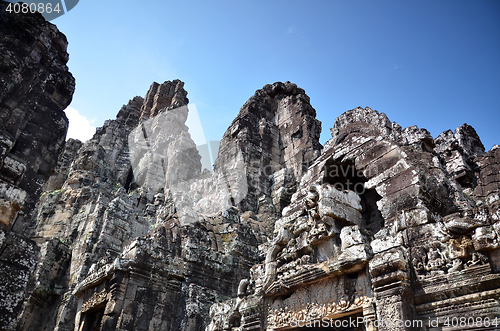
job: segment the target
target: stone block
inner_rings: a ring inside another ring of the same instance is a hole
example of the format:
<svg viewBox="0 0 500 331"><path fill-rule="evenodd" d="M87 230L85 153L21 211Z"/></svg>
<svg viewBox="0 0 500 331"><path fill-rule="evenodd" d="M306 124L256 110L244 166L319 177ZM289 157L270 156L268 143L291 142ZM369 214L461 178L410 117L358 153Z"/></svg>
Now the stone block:
<svg viewBox="0 0 500 331"><path fill-rule="evenodd" d="M26 165L18 160L8 156L4 160L3 165L0 170L0 176L5 180L13 184L18 184L22 178L26 170Z"/></svg>
<svg viewBox="0 0 500 331"><path fill-rule="evenodd" d="M365 177L369 178L368 182L365 183L365 188L370 189L374 188L382 183L387 180L406 170L410 167L404 159L401 159L393 166L381 172L375 167L368 166L363 172Z"/></svg>
<svg viewBox="0 0 500 331"><path fill-rule="evenodd" d="M10 227L14 221L16 217L19 210L18 206L14 205L9 201L0 198L0 223L3 223L5 226Z"/></svg>
<svg viewBox="0 0 500 331"><path fill-rule="evenodd" d="M24 203L27 195L25 191L11 184L3 182L0 181L0 198L5 200L6 201L10 201L13 205L22 206Z"/></svg>
<svg viewBox="0 0 500 331"><path fill-rule="evenodd" d="M352 246L343 250L340 256L330 264L330 269L337 268L345 272L356 272L364 268L365 264L371 259L373 255L370 246L366 244L361 244L359 245Z"/></svg>
<svg viewBox="0 0 500 331"><path fill-rule="evenodd" d="M368 244L367 238L358 225L352 226L346 226L341 229L340 237L341 239L341 250L344 251L352 246L364 244Z"/></svg>
<svg viewBox="0 0 500 331"><path fill-rule="evenodd" d="M445 229L450 233L462 235L467 233L473 230L473 229L482 225L481 222L474 218L468 217L463 217L458 213L453 213L455 214L448 215L440 220L441 223L443 223Z"/></svg>
<svg viewBox="0 0 500 331"><path fill-rule="evenodd" d="M488 256L491 268L494 273L499 273L500 271L500 249L496 248L498 249L489 250L488 252Z"/></svg>
<svg viewBox="0 0 500 331"><path fill-rule="evenodd" d="M323 217L327 216L343 221L349 224L361 225L361 215L359 211L349 206L337 202L333 199L326 198L321 200L318 205L319 216Z"/></svg>
<svg viewBox="0 0 500 331"><path fill-rule="evenodd" d="M335 185L324 184L318 187L319 198L320 204L323 199L328 199L328 201L325 200L324 204L341 203L345 205L357 210L361 210L360 200L361 200L358 194L351 190L340 190L335 187Z"/></svg>
<svg viewBox="0 0 500 331"><path fill-rule="evenodd" d="M405 239L414 246L418 246L428 244L437 241L441 242L445 242L449 239L449 235L446 234L446 231L441 223L430 223L415 227L408 228L404 231L405 235Z"/></svg>
<svg viewBox="0 0 500 331"><path fill-rule="evenodd" d="M382 184L384 188L384 194L389 196L408 187L412 186L417 183L420 183L420 180L418 176L418 172L413 168L409 168L399 173L395 176L390 178Z"/></svg>
<svg viewBox="0 0 500 331"><path fill-rule="evenodd" d="M432 218L428 209L426 208L416 208L408 210L402 210L398 212L395 217L396 218L396 222L397 232L402 230L410 227L414 227L426 224L432 221Z"/></svg>
<svg viewBox="0 0 500 331"><path fill-rule="evenodd" d="M6 132L0 131L0 157L4 156L5 155L9 152L12 147L14 143L14 139L8 136Z"/></svg>
<svg viewBox="0 0 500 331"><path fill-rule="evenodd" d="M494 223L492 227L493 227L494 231L496 232L497 238L500 238L500 222L495 222L497 223Z"/></svg>
<svg viewBox="0 0 500 331"><path fill-rule="evenodd" d="M394 149L396 146L386 141L380 141L374 146L366 151L356 158L356 164L360 167L364 168L370 163L384 156Z"/></svg>
<svg viewBox="0 0 500 331"><path fill-rule="evenodd" d="M393 235L389 235L385 237L381 238L374 239L370 244L372 248L373 253L376 254L380 253L399 246L403 245L403 236L402 232L398 232L397 234Z"/></svg>
<svg viewBox="0 0 500 331"><path fill-rule="evenodd" d="M492 226L485 226L483 227L476 228L474 233L472 236L472 240L474 247L476 251L486 251L499 248L499 244L497 238L497 236Z"/></svg>
<svg viewBox="0 0 500 331"><path fill-rule="evenodd" d="M383 252L374 255L369 264L369 272L372 277L376 277L384 274L399 270L405 271L408 267L408 260L406 251L403 246L399 246Z"/></svg>
<svg viewBox="0 0 500 331"><path fill-rule="evenodd" d="M377 193L384 198L377 201L377 205L383 216L385 220L393 220L395 215L398 211L408 209L412 209L418 206L422 203L421 197L421 188L417 185L407 187L390 195L386 195L386 194L383 188L384 184L382 185L376 188Z"/></svg>

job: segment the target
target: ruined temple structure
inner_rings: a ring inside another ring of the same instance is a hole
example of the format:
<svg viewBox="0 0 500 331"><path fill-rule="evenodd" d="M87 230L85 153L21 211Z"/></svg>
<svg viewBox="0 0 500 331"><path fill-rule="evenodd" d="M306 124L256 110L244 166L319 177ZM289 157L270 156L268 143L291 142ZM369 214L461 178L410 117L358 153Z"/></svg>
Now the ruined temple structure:
<svg viewBox="0 0 500 331"><path fill-rule="evenodd" d="M186 124L190 104L182 81L176 80L152 84L145 97L134 97L118 111L116 118L105 122L87 143L65 138L68 122L62 110L70 103L75 84L67 68L66 38L38 14L0 16L0 115L2 119L0 130L0 330L56 330L60 331L121 330L217 331L228 330L500 330L500 148L497 144L487 153L474 129L466 124L433 138L427 130L414 127L402 128L385 115L367 107L348 110L330 124L332 137L323 147L319 142L321 123L304 90L289 82L263 86L246 102L222 138L214 169L203 169L200 155Z"/></svg>
<svg viewBox="0 0 500 331"><path fill-rule="evenodd" d="M414 126L403 129L382 114L367 107L350 110L337 118L331 131L332 137L301 178L296 191L275 224L272 239L260 246L261 262L251 267L251 277L241 281L238 296L212 306L210 312L211 320L208 330L499 330L500 306L500 223L499 176L500 146L496 145L487 154L474 128L465 124L453 131L449 130L433 139L427 130Z"/></svg>

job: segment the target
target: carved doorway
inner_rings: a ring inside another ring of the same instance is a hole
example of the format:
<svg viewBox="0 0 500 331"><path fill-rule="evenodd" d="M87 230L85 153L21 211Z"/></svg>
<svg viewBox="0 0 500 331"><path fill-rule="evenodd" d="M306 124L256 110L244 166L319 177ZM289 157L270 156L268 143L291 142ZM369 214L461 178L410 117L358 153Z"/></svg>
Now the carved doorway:
<svg viewBox="0 0 500 331"><path fill-rule="evenodd" d="M83 323L79 329L81 331L100 331L101 329L102 318L103 318L105 307L103 304L102 307L99 308L91 311L87 311L84 316Z"/></svg>

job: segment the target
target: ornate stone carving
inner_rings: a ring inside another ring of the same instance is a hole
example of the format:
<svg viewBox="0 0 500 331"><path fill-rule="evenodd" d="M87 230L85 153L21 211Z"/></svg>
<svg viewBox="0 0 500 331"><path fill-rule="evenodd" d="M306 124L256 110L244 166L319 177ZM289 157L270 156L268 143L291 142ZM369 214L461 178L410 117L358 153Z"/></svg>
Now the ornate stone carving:
<svg viewBox="0 0 500 331"><path fill-rule="evenodd" d="M428 246L423 246L418 249L414 250L415 253L412 259L412 264L415 271L419 278L440 275L457 272L470 268L488 263L488 258L485 254L478 252L474 249L472 240L467 236L463 236L450 239L446 244L440 243L435 243Z"/></svg>
<svg viewBox="0 0 500 331"><path fill-rule="evenodd" d="M103 290L99 292L94 292L91 297L82 304L81 312L85 312L103 303L107 300L108 296L107 290Z"/></svg>
<svg viewBox="0 0 500 331"><path fill-rule="evenodd" d="M241 191L222 177L216 186L209 179L219 175L201 170L198 151L185 126L188 107L175 116L171 109L188 104L182 81L153 84L145 99L137 96L121 109L115 120L107 121L86 144L69 143L59 165L37 209L37 224L33 234L43 249L34 279L33 299L26 300L18 329L74 329L81 325L79 318L98 320L104 330L202 330L255 330L291 328L293 319L302 321L360 315L374 322L378 319L421 320L433 316L493 316L500 307L496 290L500 285L500 273L498 179L500 150L497 146L485 155L477 134L468 126L463 126L454 134L450 131L433 140L429 132L415 126L404 129L376 110L356 108L343 114L335 122L332 139L323 148L318 144L320 126L306 93L290 82L268 85L251 97L223 136L215 169L230 170L235 164L242 165L229 175L249 188ZM30 173L30 166L9 155L0 160L1 194L12 193L17 204L30 197L11 189ZM3 227L0 231L2 262L27 268L37 262L20 257L18 246L35 260L36 252L22 237L12 238ZM11 134L0 138L0 155L15 147ZM206 188L210 194L199 200L199 208L187 208ZM12 125L23 114L15 109L7 117ZM408 331L412 328L380 327L379 331ZM184 181L192 174L200 174L200 181ZM2 280L10 276L8 267L0 270ZM138 142L139 159L134 158L133 142ZM162 116L146 123L150 116L169 113L174 117ZM11 212L2 224L14 224ZM167 185L167 176L180 186ZM167 141L173 141L176 148L166 148ZM57 260L56 273L48 269ZM48 290L39 284L56 284ZM171 136L160 131L168 126ZM21 274L27 282L30 271ZM144 147L147 157L140 156Z"/></svg>
<svg viewBox="0 0 500 331"><path fill-rule="evenodd" d="M358 310L371 304L372 298L366 276L361 276L357 279L350 279L346 277L340 277L330 278L308 286L299 289L288 298L283 300L277 299L269 307L267 313L267 323L269 328L279 329L297 325L297 322L302 322L311 321L324 318L333 318L339 315Z"/></svg>

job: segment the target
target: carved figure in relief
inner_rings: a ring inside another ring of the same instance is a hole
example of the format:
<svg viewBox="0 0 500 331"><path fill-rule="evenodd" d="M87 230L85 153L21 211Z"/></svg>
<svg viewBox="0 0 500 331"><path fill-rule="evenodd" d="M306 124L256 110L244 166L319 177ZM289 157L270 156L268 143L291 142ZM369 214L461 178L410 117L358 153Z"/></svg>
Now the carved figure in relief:
<svg viewBox="0 0 500 331"><path fill-rule="evenodd" d="M428 261L426 266L426 270L432 273L430 274L433 275L438 274L442 274L444 273L443 268L445 264L444 261L443 257L441 253L437 248L433 248L431 247L428 252L427 255Z"/></svg>
<svg viewBox="0 0 500 331"><path fill-rule="evenodd" d="M483 254L478 252L474 252L473 254L472 252L471 259L466 263L466 267L469 268L476 266L485 264L487 261L487 257Z"/></svg>
<svg viewBox="0 0 500 331"><path fill-rule="evenodd" d="M416 250L415 255L412 259L412 263L415 271L418 277L422 278L428 275L433 276L448 273L460 272L465 269L471 268L488 263L488 257L482 253L475 251L473 244L470 238L466 236L450 239L445 247L442 243L440 248L436 247L437 243L431 247L423 246Z"/></svg>
<svg viewBox="0 0 500 331"><path fill-rule="evenodd" d="M420 260L415 257L414 257L412 261L414 267L417 274L418 276L423 275L425 274L425 270L424 265L421 260Z"/></svg>
<svg viewBox="0 0 500 331"><path fill-rule="evenodd" d="M266 255L265 264L265 273L263 282L262 287L257 294L262 294L266 291L276 278L277 264L277 256L290 239L290 234L287 228L283 226L279 231L277 235L274 239L271 246Z"/></svg>
<svg viewBox="0 0 500 331"><path fill-rule="evenodd" d="M306 210L307 208L308 213L312 219L319 219L320 217L318 210L319 193L318 192L316 186L312 185L314 186L311 186L305 200Z"/></svg>
<svg viewBox="0 0 500 331"><path fill-rule="evenodd" d="M464 237L456 239L451 239L448 243L448 248L450 253L452 257L461 258L469 258L470 256L470 251L473 251L473 245L472 241L468 238L464 236Z"/></svg>
<svg viewBox="0 0 500 331"><path fill-rule="evenodd" d="M457 272L463 269L463 261L462 263L461 259L457 258L458 259L454 259L451 266L448 270L448 273Z"/></svg>

